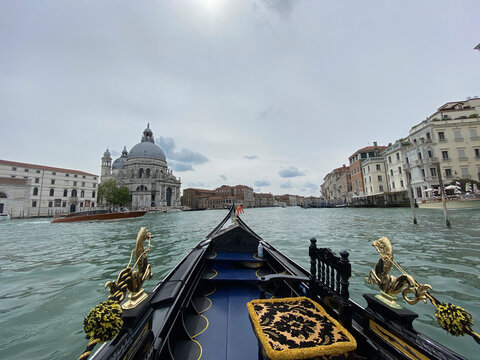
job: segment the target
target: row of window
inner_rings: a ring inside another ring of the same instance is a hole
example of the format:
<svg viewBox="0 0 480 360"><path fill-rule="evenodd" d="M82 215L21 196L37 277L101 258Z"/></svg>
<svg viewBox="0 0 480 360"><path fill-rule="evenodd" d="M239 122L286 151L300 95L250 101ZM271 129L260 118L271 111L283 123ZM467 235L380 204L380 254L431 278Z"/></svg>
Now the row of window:
<svg viewBox="0 0 480 360"><path fill-rule="evenodd" d="M463 141L463 137L461 133L461 130L454 130L454 140L457 141ZM478 129L473 128L471 129L470 130L470 138L474 140L478 139L477 130ZM448 140L447 139L445 136L445 132L438 132L438 137L440 142L444 142Z"/></svg>
<svg viewBox="0 0 480 360"><path fill-rule="evenodd" d="M61 199L56 199L53 201L49 201L48 203L48 207L61 207L65 208L67 204L66 201L63 201L62 203ZM38 202L35 200L33 200L31 206L33 207L37 207ZM86 204L86 206L95 207L95 203L93 202L89 205ZM82 202L80 202L80 206L81 208L84 207L84 203Z"/></svg>
<svg viewBox="0 0 480 360"><path fill-rule="evenodd" d="M71 197L75 197L79 196L76 194L78 194L76 189L72 189L74 190L71 190ZM33 187L33 196L37 196L39 192L39 190L36 186L34 189ZM49 192L49 196L55 196L55 189L51 188ZM68 196L68 190L66 189L63 190L63 195L64 197ZM86 191L82 190L80 192L80 197L85 197L85 192ZM91 197L94 198L95 198L96 192L97 191L92 191L92 193Z"/></svg>
<svg viewBox="0 0 480 360"><path fill-rule="evenodd" d="M53 185L57 182L56 181L55 179L51 179L50 184ZM35 178L34 183L40 183L40 178ZM81 186L84 187L86 186L86 184L85 182L81 182ZM77 186L77 181L74 181L73 184L73 186ZM96 183L93 183L93 188L96 188Z"/></svg>
<svg viewBox="0 0 480 360"><path fill-rule="evenodd" d="M29 172L30 169L25 167L24 172ZM12 171L17 171L17 167L12 167ZM42 171L37 169L36 172L38 174L42 173L40 172ZM70 175L71 174L67 173L66 172L65 177L69 177ZM77 178L79 176L76 174L74 174L73 178ZM54 171L51 172L52 175L56 175L56 172ZM84 175L81 177L84 179L86 179L86 176ZM94 177L93 180L95 180L98 178Z"/></svg>
<svg viewBox="0 0 480 360"><path fill-rule="evenodd" d="M466 157L465 150L463 149L457 149L458 153L458 156L459 160L467 160L468 158ZM449 160L449 155L447 150L443 150L441 151L442 155L442 159L445 160ZM475 148L474 150L474 154L476 158L480 158L480 150L479 148Z"/></svg>

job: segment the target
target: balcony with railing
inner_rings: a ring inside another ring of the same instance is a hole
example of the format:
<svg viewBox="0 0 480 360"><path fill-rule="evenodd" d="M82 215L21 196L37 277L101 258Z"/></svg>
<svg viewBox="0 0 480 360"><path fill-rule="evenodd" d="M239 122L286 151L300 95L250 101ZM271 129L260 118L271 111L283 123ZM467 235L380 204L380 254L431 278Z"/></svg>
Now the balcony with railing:
<svg viewBox="0 0 480 360"><path fill-rule="evenodd" d="M435 164L439 162L439 159L436 157L432 157L428 158L425 158L419 159L412 161L413 165L416 166L424 166L437 165Z"/></svg>

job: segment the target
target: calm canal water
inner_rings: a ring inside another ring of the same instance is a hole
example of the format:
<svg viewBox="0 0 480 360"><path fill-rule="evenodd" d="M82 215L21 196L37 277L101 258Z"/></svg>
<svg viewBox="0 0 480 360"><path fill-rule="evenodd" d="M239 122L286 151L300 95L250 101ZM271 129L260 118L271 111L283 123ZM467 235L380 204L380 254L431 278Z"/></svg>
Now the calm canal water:
<svg viewBox="0 0 480 360"><path fill-rule="evenodd" d="M199 212L151 213L141 218L123 221L52 224L46 219L33 220L29 219L0 222L0 359L76 359L86 345L82 327L83 319L94 306L108 297L103 287L106 281L115 279L120 269L127 265L139 226L146 226L154 237L149 257L155 277L145 285L149 291L198 242L225 216L226 211L216 210ZM474 330L480 332L480 210L466 210L449 213L452 229L445 228L442 211L417 209L418 225L412 225L410 209L304 209L294 208L247 209L242 217L251 228L273 245L307 268L309 239L316 236L319 246L329 247L337 252L343 249L349 250L352 263L351 298L365 306L362 293L376 291L365 285L364 279L378 260L378 255L370 243L382 236L387 236L393 243L397 262L420 282L432 285L436 298L464 307L475 318ZM405 306L421 314L414 327L469 359L478 359L479 346L469 337L452 337L439 328L434 317L434 305L421 303L414 306Z"/></svg>

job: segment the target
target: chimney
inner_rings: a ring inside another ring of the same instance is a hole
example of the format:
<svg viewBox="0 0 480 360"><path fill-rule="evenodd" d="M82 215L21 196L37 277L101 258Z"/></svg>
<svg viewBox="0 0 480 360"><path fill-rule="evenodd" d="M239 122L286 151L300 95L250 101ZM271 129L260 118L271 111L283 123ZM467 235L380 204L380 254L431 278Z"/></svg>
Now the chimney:
<svg viewBox="0 0 480 360"><path fill-rule="evenodd" d="M377 146L377 142L375 140L373 143L375 148L379 147Z"/></svg>

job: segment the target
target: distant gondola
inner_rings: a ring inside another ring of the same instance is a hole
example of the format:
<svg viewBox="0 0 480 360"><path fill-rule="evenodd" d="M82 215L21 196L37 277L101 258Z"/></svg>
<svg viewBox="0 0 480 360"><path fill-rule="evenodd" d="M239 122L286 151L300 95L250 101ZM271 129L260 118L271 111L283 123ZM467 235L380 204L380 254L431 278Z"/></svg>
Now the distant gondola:
<svg viewBox="0 0 480 360"><path fill-rule="evenodd" d="M125 286L134 291L123 306L122 321L116 323L118 333L113 339L106 342L91 357L95 359L307 359L313 358L384 359L463 359L459 355L415 330L411 323L418 315L407 309L390 307L372 295L366 294L368 308L363 308L350 299L348 290L351 271L348 252L342 251L339 257L329 249L317 248L315 239L311 239L309 250L311 269L307 271L265 241L245 224L232 207L223 221L186 255L174 269L145 297L141 284L152 275L146 257L149 247L144 251L143 244L149 235L143 227L137 239L137 260L138 270L128 267L121 272L116 282L107 283L111 289L110 302L116 309L125 296ZM86 352L80 358L85 359L102 334L111 332L112 325L101 324L100 320L109 317L94 309L84 323L91 340ZM135 286L135 278L143 280Z"/></svg>

